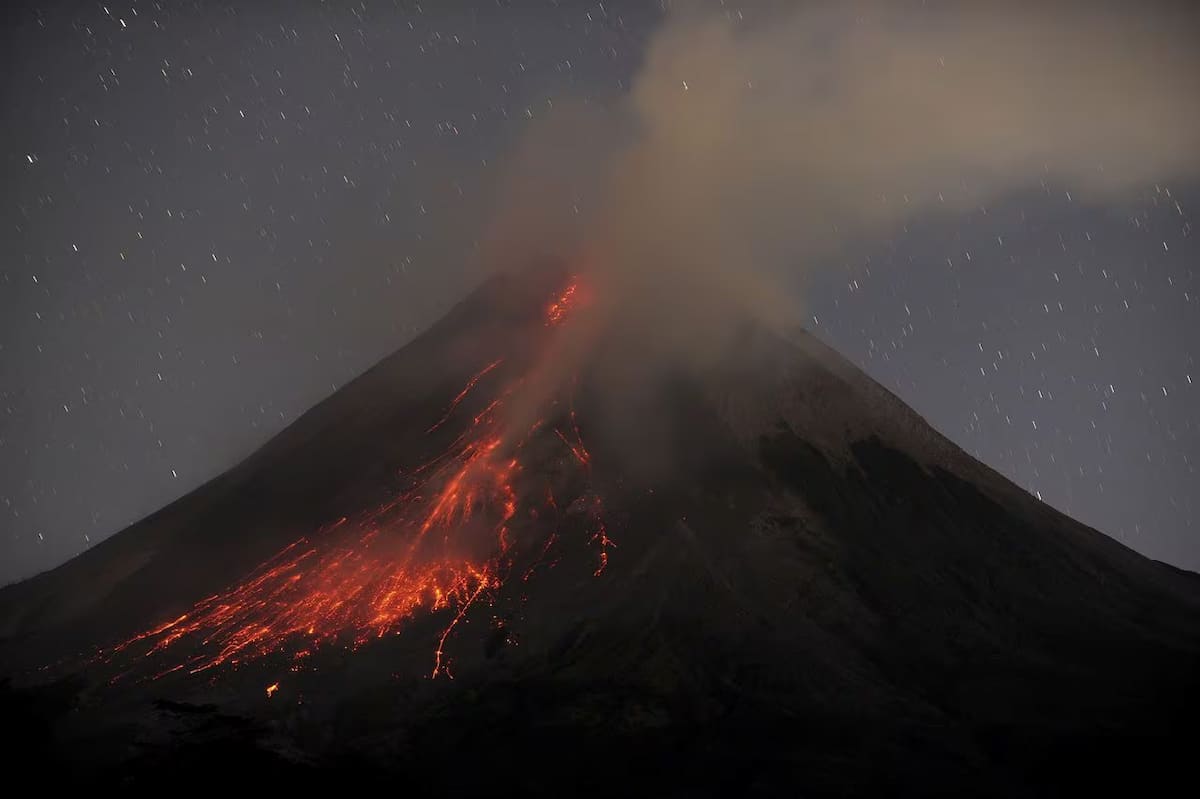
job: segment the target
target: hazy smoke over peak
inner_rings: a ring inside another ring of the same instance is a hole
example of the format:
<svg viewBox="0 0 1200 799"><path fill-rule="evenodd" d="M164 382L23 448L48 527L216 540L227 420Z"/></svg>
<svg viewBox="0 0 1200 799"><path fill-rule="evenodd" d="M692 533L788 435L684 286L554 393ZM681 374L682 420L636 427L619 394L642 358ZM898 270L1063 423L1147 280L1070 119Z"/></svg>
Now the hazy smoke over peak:
<svg viewBox="0 0 1200 799"><path fill-rule="evenodd" d="M549 252L590 273L624 329L633 331L640 352L704 356L723 335L722 315L749 310L776 323L802 317L801 299L777 285L858 237L879 235L921 213L969 209L1050 179L1085 201L1101 201L1200 171L1200 27L1190 11L1146 4L1025 5L814 3L753 20L683 12L667 16L627 94L609 102L566 107L532 127L501 196L505 208L495 221L489 256L509 264Z"/></svg>

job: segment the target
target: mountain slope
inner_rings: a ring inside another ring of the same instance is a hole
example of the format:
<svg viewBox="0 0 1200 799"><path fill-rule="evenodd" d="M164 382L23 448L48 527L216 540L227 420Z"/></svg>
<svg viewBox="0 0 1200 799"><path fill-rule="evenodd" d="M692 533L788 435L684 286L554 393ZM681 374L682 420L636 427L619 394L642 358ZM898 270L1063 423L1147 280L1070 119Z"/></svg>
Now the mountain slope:
<svg viewBox="0 0 1200 799"><path fill-rule="evenodd" d="M638 336L605 335L572 350L577 285L550 271L492 280L421 337L321 404L232 471L58 569L0 592L0 654L14 680L7 702L45 732L30 748L93 777L149 785L167 770L221 783L235 761L271 785L380 780L441 793L902 793L1045 794L1145 782L1184 765L1200 685L1200 577L1146 559L1040 503L942 438L896 398L809 336L790 342L746 321L702 368L632 367Z"/></svg>

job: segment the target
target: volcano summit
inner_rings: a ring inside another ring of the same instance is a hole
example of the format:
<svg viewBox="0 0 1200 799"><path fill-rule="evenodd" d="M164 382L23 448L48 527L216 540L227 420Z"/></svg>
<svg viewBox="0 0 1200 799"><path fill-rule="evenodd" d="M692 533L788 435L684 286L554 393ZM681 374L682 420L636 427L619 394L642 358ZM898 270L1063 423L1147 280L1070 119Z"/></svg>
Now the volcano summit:
<svg viewBox="0 0 1200 799"><path fill-rule="evenodd" d="M371 783L435 794L842 795L846 793L1036 795L1153 785L1186 766L1200 694L1200 577L1147 559L1039 502L944 439L899 400L805 333L789 340L746 318L722 324L699 358L659 359L643 327L605 312L605 286L549 269L492 278L421 336L313 409L248 459L201 488L64 565L0 592L0 661L6 674L5 713L23 729L17 755L56 766L51 778L146 788L164 785L351 787Z"/></svg>

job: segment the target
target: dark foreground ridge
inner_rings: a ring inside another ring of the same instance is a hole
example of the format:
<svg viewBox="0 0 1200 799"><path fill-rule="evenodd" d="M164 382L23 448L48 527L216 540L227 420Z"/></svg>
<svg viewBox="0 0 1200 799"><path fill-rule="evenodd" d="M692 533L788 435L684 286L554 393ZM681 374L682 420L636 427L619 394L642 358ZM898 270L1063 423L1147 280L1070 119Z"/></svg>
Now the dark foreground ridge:
<svg viewBox="0 0 1200 799"><path fill-rule="evenodd" d="M39 782L145 789L342 789L373 786L428 795L1070 795L1155 790L1189 774L1200 701L1200 576L1153 562L1042 504L946 441L897 399L809 336L787 342L749 324L722 358L698 372L670 374L629 402L603 402L624 350L600 346L528 430L487 447L493 405L531 373L564 314L557 276L492 279L419 338L319 405L233 470L57 569L0 591L0 691L11 761ZM428 581L410 592L379 554L363 555L350 529L372 541L431 534L415 565ZM277 553L302 538L312 544L291 563ZM613 419L636 407L635 436Z"/></svg>

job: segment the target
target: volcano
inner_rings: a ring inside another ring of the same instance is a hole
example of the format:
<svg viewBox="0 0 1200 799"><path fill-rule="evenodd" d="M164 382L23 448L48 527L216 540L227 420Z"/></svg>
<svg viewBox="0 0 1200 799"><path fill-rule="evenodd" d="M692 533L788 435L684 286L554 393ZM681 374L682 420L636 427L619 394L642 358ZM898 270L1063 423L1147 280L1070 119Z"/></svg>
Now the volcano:
<svg viewBox="0 0 1200 799"><path fill-rule="evenodd" d="M1157 785L1186 772L1200 700L1200 577L1150 560L1045 505L957 448L896 398L807 333L784 337L748 319L736 321L712 356L677 367L631 365L641 333L586 324L599 290L584 277L543 270L491 278L425 333L334 394L227 473L62 566L0 592L0 661L11 754L39 780L148 789L335 788L369 786L439 795L799 795L893 794L1050 795Z"/></svg>

